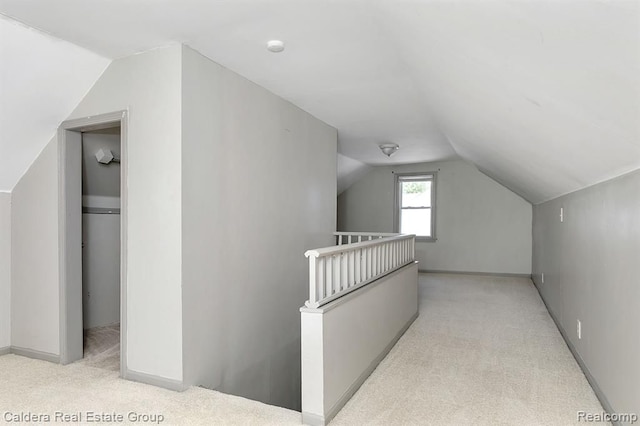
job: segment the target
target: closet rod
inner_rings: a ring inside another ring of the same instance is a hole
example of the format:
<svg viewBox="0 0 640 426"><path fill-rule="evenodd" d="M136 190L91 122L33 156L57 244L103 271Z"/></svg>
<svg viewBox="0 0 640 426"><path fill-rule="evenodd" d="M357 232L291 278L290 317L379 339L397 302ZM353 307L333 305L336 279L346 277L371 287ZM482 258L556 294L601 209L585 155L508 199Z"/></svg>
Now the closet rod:
<svg viewBox="0 0 640 426"><path fill-rule="evenodd" d="M90 207L83 207L82 211L84 215L85 214L120 214L120 208L112 208Z"/></svg>

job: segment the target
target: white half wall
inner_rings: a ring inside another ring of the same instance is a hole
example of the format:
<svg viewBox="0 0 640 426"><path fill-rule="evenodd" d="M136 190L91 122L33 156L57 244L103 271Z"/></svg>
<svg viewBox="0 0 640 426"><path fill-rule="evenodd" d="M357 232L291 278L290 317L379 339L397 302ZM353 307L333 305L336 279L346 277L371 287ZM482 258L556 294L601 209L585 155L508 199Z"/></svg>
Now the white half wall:
<svg viewBox="0 0 640 426"><path fill-rule="evenodd" d="M11 343L11 193L0 192L0 351L9 347Z"/></svg>
<svg viewBox="0 0 640 426"><path fill-rule="evenodd" d="M53 355L60 355L59 329L60 325L59 310L58 208L58 161L57 142L54 140L48 144L15 187L12 193L11 224L11 263L12 287L11 285L12 346Z"/></svg>
<svg viewBox="0 0 640 426"><path fill-rule="evenodd" d="M324 425L329 422L359 388L418 315L418 264L412 263L359 289L317 309L300 308L302 329L302 381L303 385L302 404L303 424Z"/></svg>
<svg viewBox="0 0 640 426"><path fill-rule="evenodd" d="M532 207L530 203L480 172L473 166L463 161L449 161L397 166L376 167L338 197L338 231L394 232L394 173L425 172L437 172L436 195L436 242L416 242L416 255L421 270L492 273L531 274L532 235Z"/></svg>
<svg viewBox="0 0 640 426"><path fill-rule="evenodd" d="M308 249L333 245L336 205L336 130L274 94L206 58L188 47L183 48L183 143L182 162L183 331L185 346L185 382L293 409L300 410L300 327L298 310L307 298L307 264L303 254Z"/></svg>

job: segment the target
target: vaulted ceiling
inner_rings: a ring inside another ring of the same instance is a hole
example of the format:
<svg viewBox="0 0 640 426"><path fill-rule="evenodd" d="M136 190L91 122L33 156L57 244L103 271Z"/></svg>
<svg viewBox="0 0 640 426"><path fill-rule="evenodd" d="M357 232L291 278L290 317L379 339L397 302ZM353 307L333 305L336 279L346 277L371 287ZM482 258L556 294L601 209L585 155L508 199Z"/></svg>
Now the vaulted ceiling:
<svg viewBox="0 0 640 426"><path fill-rule="evenodd" d="M507 1L305 0L219 1L183 0L146 1L142 0L0 0L0 12L106 58L116 58L175 42L186 43L208 57L281 96L337 128L343 175L353 180L366 165L435 161L461 157L535 204L640 167L640 7L637 1ZM17 66L8 73L3 70L2 97L9 87L11 101L21 99L23 91L13 88L13 73L21 74ZM47 59L33 64L29 81L47 78L51 65ZM17 141L6 141L4 129L0 130L2 155L23 154ZM390 159L379 153L379 143L396 142L402 148ZM29 99L11 120L28 122L34 100ZM264 48L269 39L283 39L287 49L275 55ZM6 123L7 100L2 99L2 124ZM75 68L68 75L75 78Z"/></svg>
<svg viewBox="0 0 640 426"><path fill-rule="evenodd" d="M68 42L53 38L0 15L0 192L10 192L18 181L52 137L61 121L65 120L110 62L108 59Z"/></svg>

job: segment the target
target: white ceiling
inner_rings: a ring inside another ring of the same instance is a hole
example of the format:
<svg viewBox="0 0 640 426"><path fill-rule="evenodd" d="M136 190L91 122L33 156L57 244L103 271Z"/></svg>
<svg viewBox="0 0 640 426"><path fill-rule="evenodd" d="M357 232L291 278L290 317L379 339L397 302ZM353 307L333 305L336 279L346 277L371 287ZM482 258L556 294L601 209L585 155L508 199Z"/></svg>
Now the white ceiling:
<svg viewBox="0 0 640 426"><path fill-rule="evenodd" d="M337 173L338 177L337 188L338 195L347 189L353 184L359 180L370 171L372 167L362 162L338 153L337 156Z"/></svg>
<svg viewBox="0 0 640 426"><path fill-rule="evenodd" d="M108 64L109 60L68 42L52 38L0 15L0 192L11 191L20 178L54 135L59 123L63 121L87 92Z"/></svg>
<svg viewBox="0 0 640 426"><path fill-rule="evenodd" d="M290 101L339 129L339 153L366 164L411 163L462 157L532 202L543 201L640 167L640 10L638 1L495 1L311 0L212 1L192 0L56 0L0 0L0 12L112 59L174 42L184 42L207 56ZM264 43L274 37L285 41L287 50L279 54L267 53ZM392 141L402 147L391 160L381 154L376 145Z"/></svg>

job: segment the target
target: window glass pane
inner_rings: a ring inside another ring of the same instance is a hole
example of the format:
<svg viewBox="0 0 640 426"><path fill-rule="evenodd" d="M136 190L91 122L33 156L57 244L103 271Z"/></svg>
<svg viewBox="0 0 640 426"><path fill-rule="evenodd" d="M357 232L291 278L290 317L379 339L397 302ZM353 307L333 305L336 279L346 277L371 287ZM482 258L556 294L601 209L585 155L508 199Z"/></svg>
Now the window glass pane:
<svg viewBox="0 0 640 426"><path fill-rule="evenodd" d="M411 181L407 182L401 182L402 194L402 207L431 207L431 181Z"/></svg>
<svg viewBox="0 0 640 426"><path fill-rule="evenodd" d="M400 220L400 232L404 234L414 234L418 236L431 236L431 209L402 209L400 212L401 215Z"/></svg>

